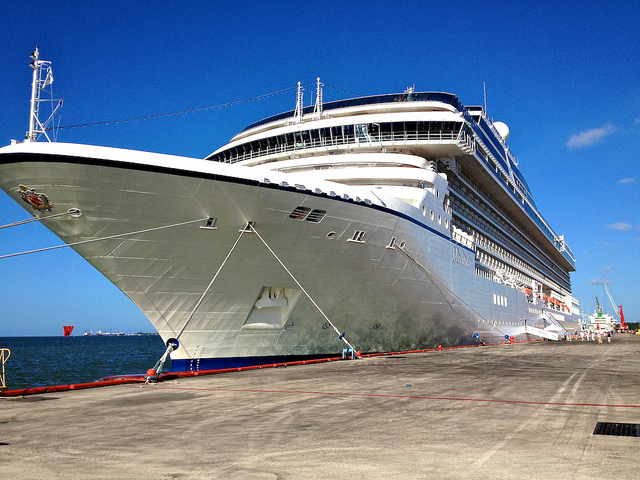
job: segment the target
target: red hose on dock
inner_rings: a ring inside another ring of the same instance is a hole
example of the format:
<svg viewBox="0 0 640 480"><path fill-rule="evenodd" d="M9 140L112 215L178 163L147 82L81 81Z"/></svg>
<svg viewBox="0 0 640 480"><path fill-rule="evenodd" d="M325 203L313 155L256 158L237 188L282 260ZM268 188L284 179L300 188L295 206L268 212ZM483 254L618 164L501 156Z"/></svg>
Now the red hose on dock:
<svg viewBox="0 0 640 480"><path fill-rule="evenodd" d="M106 386L139 383L145 383L145 375L127 375L129 376L108 377L100 381L77 384L38 387L0 391L0 396L10 397L76 390ZM169 380L177 378L192 377L203 375L209 375L267 368L272 368L320 363L342 360L341 356L325 358L270 364L241 367L194 371L170 372L162 373L158 380ZM471 345L443 347L415 350L381 353L361 354L362 358L404 354L433 352L481 346L477 344ZM506 343L495 343L486 345L507 345L513 343L526 343L533 340L524 340Z"/></svg>

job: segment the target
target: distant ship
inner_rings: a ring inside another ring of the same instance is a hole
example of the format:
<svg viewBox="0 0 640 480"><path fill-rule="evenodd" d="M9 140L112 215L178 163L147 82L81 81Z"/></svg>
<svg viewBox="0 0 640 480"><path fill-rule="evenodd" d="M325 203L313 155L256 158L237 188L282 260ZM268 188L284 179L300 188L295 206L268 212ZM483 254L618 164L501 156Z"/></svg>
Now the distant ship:
<svg viewBox="0 0 640 480"><path fill-rule="evenodd" d="M125 293L140 308L172 350L173 370L194 370L269 363L339 354L344 350L383 352L539 338L556 338L579 331L580 306L571 293L570 272L575 270L575 259L563 235L557 235L538 210L516 160L506 143L510 131L504 123L491 121L482 107L466 107L453 93L406 91L323 103L321 81L317 80L315 105L303 107L302 85L298 84L295 109L251 124L204 160L89 145L35 142L44 131L32 126L25 140L0 149L0 188L32 214L49 221L43 223ZM45 73L34 73L34 90L45 83Z"/></svg>
<svg viewBox="0 0 640 480"><path fill-rule="evenodd" d="M604 313L602 308L599 303L597 296L596 301L597 306L593 315L586 315L587 321L582 324L582 330L597 334L605 334L609 332L615 332L616 328L620 326L618 322L616 326L616 321L612 315Z"/></svg>
<svg viewBox="0 0 640 480"><path fill-rule="evenodd" d="M94 333L91 329L90 332L86 332L86 330L83 334L83 336L123 336L127 335L123 332L117 331L119 332L104 331L106 332L100 331L100 330Z"/></svg>

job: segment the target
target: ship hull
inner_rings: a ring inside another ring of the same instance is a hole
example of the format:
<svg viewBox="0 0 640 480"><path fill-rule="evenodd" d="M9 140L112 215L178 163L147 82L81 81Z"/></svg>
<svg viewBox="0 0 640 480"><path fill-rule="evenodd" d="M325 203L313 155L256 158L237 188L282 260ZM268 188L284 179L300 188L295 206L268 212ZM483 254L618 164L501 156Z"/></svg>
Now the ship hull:
<svg viewBox="0 0 640 480"><path fill-rule="evenodd" d="M78 208L82 213L79 218L71 215L49 220L44 224L124 292L142 311L165 341L179 336L179 348L171 354L174 370L195 370L272 363L296 358L339 355L345 346L333 326L360 352L386 352L500 341L527 339L526 326L546 327L542 309L528 301L524 293L476 275L475 251L452 240L445 230L415 215L332 190L329 182L318 182L322 189L296 185L289 174L285 183L274 171L261 175L255 169L130 151L100 150L65 154L63 145L50 152L41 147L0 150L0 185L14 200L33 211L20 197L20 184L46 194L54 208L37 213L42 217ZM553 314L568 331L577 329L577 315ZM305 216L310 211L322 217L318 222Z"/></svg>

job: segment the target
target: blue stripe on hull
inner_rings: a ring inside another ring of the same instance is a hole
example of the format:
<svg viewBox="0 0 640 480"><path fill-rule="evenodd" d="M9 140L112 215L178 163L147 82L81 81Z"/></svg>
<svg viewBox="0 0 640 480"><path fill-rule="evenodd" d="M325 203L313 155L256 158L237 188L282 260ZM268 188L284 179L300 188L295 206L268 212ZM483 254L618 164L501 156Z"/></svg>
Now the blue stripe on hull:
<svg viewBox="0 0 640 480"><path fill-rule="evenodd" d="M270 356L239 357L219 358L181 359L172 360L170 372L212 370L276 364L335 357L341 355L337 353L330 355L308 355L300 356L292 355Z"/></svg>

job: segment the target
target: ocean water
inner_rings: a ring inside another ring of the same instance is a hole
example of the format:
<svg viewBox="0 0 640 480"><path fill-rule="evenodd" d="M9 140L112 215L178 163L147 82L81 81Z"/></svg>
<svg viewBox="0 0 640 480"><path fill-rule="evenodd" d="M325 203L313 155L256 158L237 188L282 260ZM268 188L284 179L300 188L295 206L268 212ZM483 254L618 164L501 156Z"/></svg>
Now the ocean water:
<svg viewBox="0 0 640 480"><path fill-rule="evenodd" d="M73 384L91 382L107 376L131 374L144 374L148 369L153 367L165 351L165 346L159 335L143 335L139 336L91 336L49 337L0 337L0 348L10 348L11 355L5 366L5 379L8 389L18 389L45 386ZM167 363L165 370L171 365Z"/></svg>

